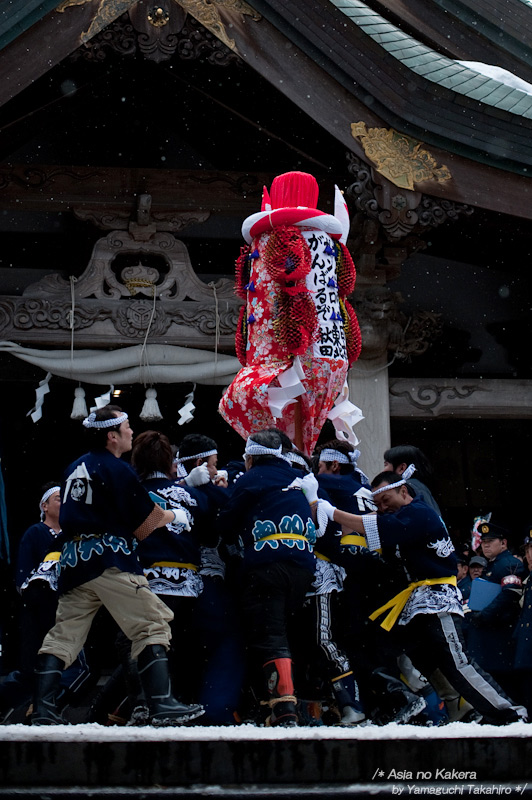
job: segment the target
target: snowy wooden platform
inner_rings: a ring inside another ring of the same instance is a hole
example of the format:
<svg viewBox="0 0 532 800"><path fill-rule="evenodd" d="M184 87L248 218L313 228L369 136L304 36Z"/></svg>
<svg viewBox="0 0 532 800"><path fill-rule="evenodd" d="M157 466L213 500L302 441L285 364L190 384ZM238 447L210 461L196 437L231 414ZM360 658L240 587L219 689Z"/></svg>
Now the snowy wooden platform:
<svg viewBox="0 0 532 800"><path fill-rule="evenodd" d="M236 727L196 727L156 730L149 728L108 728L93 724L36 728L23 725L0 726L0 796L47 798L129 796L152 798L186 796L246 798L322 797L392 796L426 794L496 794L532 797L532 724L517 723L503 728L456 723L440 728L390 725L350 729L333 728L267 729L245 725Z"/></svg>

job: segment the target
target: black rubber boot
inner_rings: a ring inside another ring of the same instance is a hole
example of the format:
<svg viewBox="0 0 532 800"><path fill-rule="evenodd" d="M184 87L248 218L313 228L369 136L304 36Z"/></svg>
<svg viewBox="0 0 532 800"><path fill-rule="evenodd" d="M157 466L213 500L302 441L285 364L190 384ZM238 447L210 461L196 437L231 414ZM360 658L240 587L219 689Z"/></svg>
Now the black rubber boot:
<svg viewBox="0 0 532 800"><path fill-rule="evenodd" d="M36 687L32 713L30 721L32 725L49 725L66 724L57 705L57 700L60 690L60 683L65 664L62 660L52 654L42 654L37 657L35 675Z"/></svg>
<svg viewBox="0 0 532 800"><path fill-rule="evenodd" d="M288 727L298 727L298 716L292 674L292 661L288 658L278 658L264 664L263 668L267 683L268 691L270 698L268 703L272 712L266 724L271 726Z"/></svg>
<svg viewBox="0 0 532 800"><path fill-rule="evenodd" d="M422 712L426 707L425 699L411 691L402 680L377 669L372 674L371 686L382 699L379 703L380 718L374 721L383 724L394 722L405 724Z"/></svg>
<svg viewBox="0 0 532 800"><path fill-rule="evenodd" d="M358 697L358 686L351 671L332 681L332 686L340 714L340 719L337 725L346 726L352 726L357 725L365 720L365 714L361 703Z"/></svg>
<svg viewBox="0 0 532 800"><path fill-rule="evenodd" d="M138 671L149 709L149 718L147 722L155 726L172 726L184 724L198 717L204 713L204 707L198 704L187 705L179 702L172 694L168 666L168 659L164 645L147 645L138 658Z"/></svg>

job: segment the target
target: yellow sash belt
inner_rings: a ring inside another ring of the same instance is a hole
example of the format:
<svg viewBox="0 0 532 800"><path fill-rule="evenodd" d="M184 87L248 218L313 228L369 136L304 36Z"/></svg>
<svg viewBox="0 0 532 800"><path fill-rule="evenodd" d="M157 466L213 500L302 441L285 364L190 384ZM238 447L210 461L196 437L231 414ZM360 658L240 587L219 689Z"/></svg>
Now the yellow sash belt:
<svg viewBox="0 0 532 800"><path fill-rule="evenodd" d="M303 535L297 534L291 534L287 533L285 534L279 533L275 533L277 534L272 534L261 538L257 541L277 540L284 539L296 540L300 540L308 542L307 538Z"/></svg>
<svg viewBox="0 0 532 800"><path fill-rule="evenodd" d="M176 562L166 561L160 561L152 564L150 568L158 567L181 568L185 569L189 569L196 572L198 568L196 565L189 563Z"/></svg>
<svg viewBox="0 0 532 800"><path fill-rule="evenodd" d="M457 582L456 576L448 576L450 577L432 578L410 583L408 587L400 592L389 601L371 614L369 618L373 620L382 615L386 611L390 610L383 622L379 625L389 632L395 623L413 591L417 588L424 585L448 584L456 586Z"/></svg>
<svg viewBox="0 0 532 800"><path fill-rule="evenodd" d="M367 548L367 542L365 537L361 535L352 534L348 534L342 536L340 540L340 545L354 545L363 547Z"/></svg>
<svg viewBox="0 0 532 800"><path fill-rule="evenodd" d="M44 562L49 561L58 561L61 555L60 551L54 551L49 553L45 556L43 560Z"/></svg>

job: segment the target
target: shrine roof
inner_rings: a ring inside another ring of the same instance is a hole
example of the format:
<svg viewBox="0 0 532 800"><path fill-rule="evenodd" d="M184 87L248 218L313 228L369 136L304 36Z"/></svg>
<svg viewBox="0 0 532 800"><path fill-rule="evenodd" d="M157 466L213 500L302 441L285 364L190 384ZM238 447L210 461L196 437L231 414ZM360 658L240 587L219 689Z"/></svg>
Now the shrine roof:
<svg viewBox="0 0 532 800"><path fill-rule="evenodd" d="M387 52L413 72L436 84L489 105L506 110L512 114L532 118L532 84L528 93L485 75L476 70L439 53L418 41L381 16L360 0L330 0L331 3Z"/></svg>

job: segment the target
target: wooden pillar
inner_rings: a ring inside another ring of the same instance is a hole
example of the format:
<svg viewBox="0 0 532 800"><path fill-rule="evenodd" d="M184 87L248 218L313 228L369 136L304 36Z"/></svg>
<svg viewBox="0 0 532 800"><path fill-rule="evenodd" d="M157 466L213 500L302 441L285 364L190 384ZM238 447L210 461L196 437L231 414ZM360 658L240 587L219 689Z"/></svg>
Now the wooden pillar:
<svg viewBox="0 0 532 800"><path fill-rule="evenodd" d="M383 452L390 447L390 409L388 371L386 357L382 357L366 360L360 358L350 370L348 379L350 400L361 409L364 419L354 426L354 430L360 442L358 448L361 453L359 461L359 466L371 480L377 474L383 469Z"/></svg>

